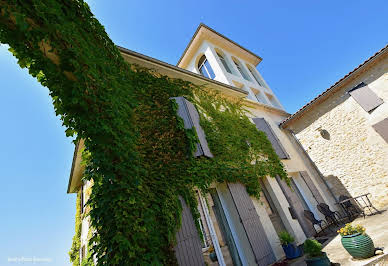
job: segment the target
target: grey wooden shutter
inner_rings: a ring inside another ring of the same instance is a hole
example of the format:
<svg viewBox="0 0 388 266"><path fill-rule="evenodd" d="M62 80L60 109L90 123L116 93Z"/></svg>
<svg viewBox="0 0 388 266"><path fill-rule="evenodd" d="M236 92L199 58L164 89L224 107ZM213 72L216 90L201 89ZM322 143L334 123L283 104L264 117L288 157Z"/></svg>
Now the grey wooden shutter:
<svg viewBox="0 0 388 266"><path fill-rule="evenodd" d="M285 181L281 180L277 175L276 179L281 189L293 211L296 217L296 218L301 226L303 231L307 237L313 236L315 232L313 227L311 223L304 217L304 208L302 203L296 192L291 190L291 188L287 185Z"/></svg>
<svg viewBox="0 0 388 266"><path fill-rule="evenodd" d="M183 197L179 197L182 207L182 222L181 227L176 234L176 246L174 247L175 255L179 265L190 266L205 265L204 259L202 251L201 241L194 222L190 209L182 198Z"/></svg>
<svg viewBox="0 0 388 266"><path fill-rule="evenodd" d="M265 133L267 137L271 143L274 150L280 159L289 159L289 156L285 150L274 132L270 126L264 118L253 118L253 122L255 123L257 129Z"/></svg>
<svg viewBox="0 0 388 266"><path fill-rule="evenodd" d="M307 186L311 192L314 198L317 202L317 204L321 203L325 203L325 202L322 196L315 185L308 173L305 171L301 171L303 172L299 172L302 178L305 182Z"/></svg>
<svg viewBox="0 0 388 266"><path fill-rule="evenodd" d="M375 94L366 84L362 82L354 88L349 91L349 93L355 100L365 111L370 112L376 108L384 102L384 101Z"/></svg>
<svg viewBox="0 0 388 266"><path fill-rule="evenodd" d="M274 262L275 258L271 247L256 210L251 199L248 194L245 188L242 184L238 183L228 183L228 187L231 194L237 210L240 217L241 222L244 228L249 241L257 263L260 265L268 265Z"/></svg>
<svg viewBox="0 0 388 266"><path fill-rule="evenodd" d="M203 155L209 157L213 157L213 155L209 149L205 134L201 126L200 127L199 115L194 105L183 97L174 97L170 99L174 99L178 105L178 109L177 114L183 119L185 128L190 129L194 127L200 143L197 143L197 148L193 156L198 157Z"/></svg>
<svg viewBox="0 0 388 266"><path fill-rule="evenodd" d="M388 143L388 118L385 118L385 119L372 126L377 133Z"/></svg>

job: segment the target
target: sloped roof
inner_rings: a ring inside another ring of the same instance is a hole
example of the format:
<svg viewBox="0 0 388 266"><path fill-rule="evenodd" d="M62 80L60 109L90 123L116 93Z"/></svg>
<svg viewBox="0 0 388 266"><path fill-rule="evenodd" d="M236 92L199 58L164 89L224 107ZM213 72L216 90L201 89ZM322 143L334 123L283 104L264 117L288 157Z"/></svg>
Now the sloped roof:
<svg viewBox="0 0 388 266"><path fill-rule="evenodd" d="M284 120L280 125L280 127L284 128L294 120L299 117L303 115L303 113L310 109L314 106L318 104L318 101L322 99L324 97L335 91L336 88L344 82L350 77L364 68L388 51L388 45L386 45L386 46L369 58L350 72L343 77L330 87L316 97L293 114Z"/></svg>
<svg viewBox="0 0 388 266"><path fill-rule="evenodd" d="M200 24L196 30L190 41L186 47L184 51L177 64L175 65L180 66L180 65L182 61L188 53L190 49L194 44L193 44L196 40L196 39L200 38L201 33L206 32L207 32L213 35L211 36L216 36L225 40L231 45L240 49L250 56L248 57L251 58L252 64L256 65L262 61L262 58L256 54L245 48L227 37L223 35L206 25L202 23L200 23Z"/></svg>

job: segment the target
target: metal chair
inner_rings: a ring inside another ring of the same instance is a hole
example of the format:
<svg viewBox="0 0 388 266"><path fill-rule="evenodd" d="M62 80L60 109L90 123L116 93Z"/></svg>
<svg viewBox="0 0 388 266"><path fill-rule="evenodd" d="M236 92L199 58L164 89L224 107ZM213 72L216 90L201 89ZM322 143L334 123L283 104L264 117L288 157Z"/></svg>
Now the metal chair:
<svg viewBox="0 0 388 266"><path fill-rule="evenodd" d="M305 218L311 222L314 229L317 235L318 233L314 225L318 225L319 226L321 230L320 232L324 232L324 227L322 227L322 223L326 221L322 220L317 220L312 212L308 210L304 210L304 214Z"/></svg>
<svg viewBox="0 0 388 266"><path fill-rule="evenodd" d="M325 217L327 223L329 224L329 220L330 221L336 225L338 225L341 218L341 214L340 216L339 212L330 210L330 208L327 204L323 203L319 203L317 206L317 208Z"/></svg>
<svg viewBox="0 0 388 266"><path fill-rule="evenodd" d="M340 195L339 198L339 202L341 202L341 205L347 215L349 219L354 216L358 216L361 212L365 218L365 212L361 210L353 204L352 203L349 199L351 199L351 198L345 195ZM344 202L343 202L341 201L346 201ZM344 200L349 200L347 201Z"/></svg>

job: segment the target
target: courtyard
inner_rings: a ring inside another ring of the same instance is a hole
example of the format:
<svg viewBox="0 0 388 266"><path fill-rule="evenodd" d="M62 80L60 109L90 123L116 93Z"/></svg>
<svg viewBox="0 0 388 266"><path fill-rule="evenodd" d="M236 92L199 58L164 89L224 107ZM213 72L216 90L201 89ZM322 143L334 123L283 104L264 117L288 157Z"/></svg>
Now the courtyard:
<svg viewBox="0 0 388 266"><path fill-rule="evenodd" d="M368 215L365 218L361 217L356 218L352 223L355 224L360 224L366 228L366 232L372 239L376 248L380 248L384 251L376 251L376 255L370 258L361 260L353 259L350 255L344 248L341 243L341 237L339 234L335 233L330 234L330 238L323 243L323 251L326 252L332 264L336 265L347 266L375 265L384 266L388 265L388 255L387 251L388 243L388 213L386 209L383 209L380 214ZM289 263L289 265L298 266L306 265L304 256ZM332 227L331 230L334 232L344 225L336 228Z"/></svg>

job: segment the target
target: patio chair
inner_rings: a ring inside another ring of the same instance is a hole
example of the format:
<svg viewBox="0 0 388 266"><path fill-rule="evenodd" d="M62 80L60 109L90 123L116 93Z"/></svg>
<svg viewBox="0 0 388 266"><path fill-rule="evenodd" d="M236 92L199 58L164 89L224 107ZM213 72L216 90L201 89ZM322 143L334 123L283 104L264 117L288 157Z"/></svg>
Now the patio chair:
<svg viewBox="0 0 388 266"><path fill-rule="evenodd" d="M323 222L326 222L322 220L317 220L312 212L308 210L304 210L304 214L305 218L311 222L312 225L317 235L318 233L314 225L318 225L319 226L321 230L320 232L324 232L324 227L322 225Z"/></svg>
<svg viewBox="0 0 388 266"><path fill-rule="evenodd" d="M349 219L354 216L358 216L361 212L365 218L365 212L356 207L350 200L348 201L341 203L341 205L343 208ZM352 199L351 198L345 195L340 195L339 198L339 202L341 202L348 199Z"/></svg>
<svg viewBox="0 0 388 266"><path fill-rule="evenodd" d="M327 204L323 203L319 203L317 206L317 208L325 217L327 223L329 224L329 220L330 221L336 225L338 225L341 218L339 212L330 210L330 208Z"/></svg>

